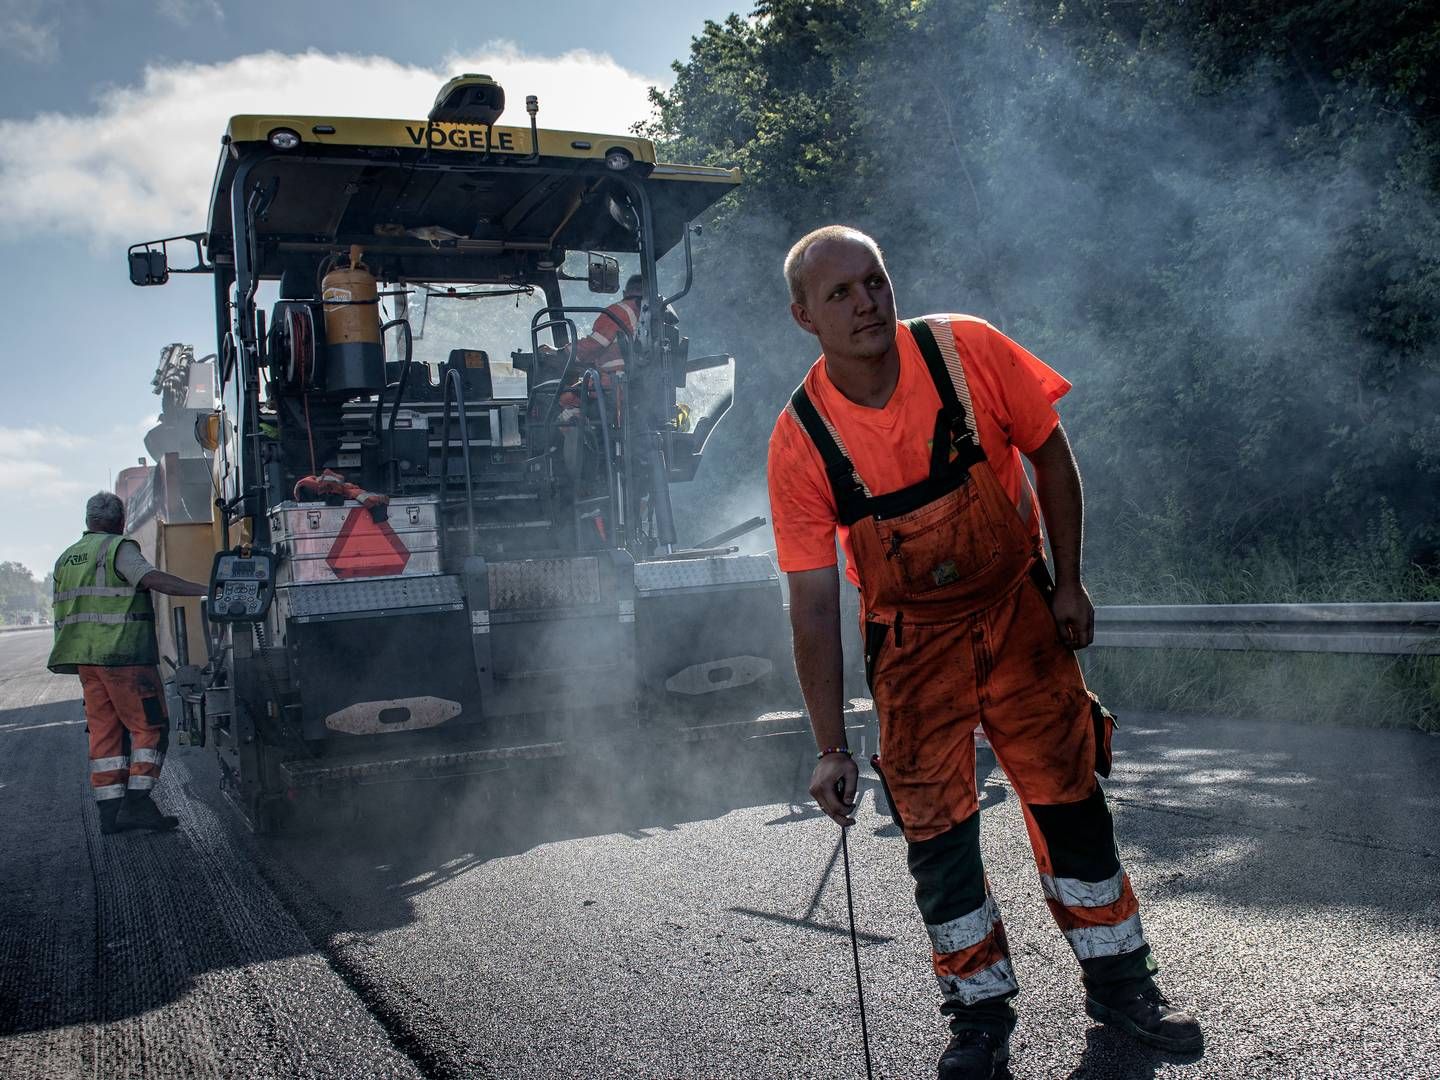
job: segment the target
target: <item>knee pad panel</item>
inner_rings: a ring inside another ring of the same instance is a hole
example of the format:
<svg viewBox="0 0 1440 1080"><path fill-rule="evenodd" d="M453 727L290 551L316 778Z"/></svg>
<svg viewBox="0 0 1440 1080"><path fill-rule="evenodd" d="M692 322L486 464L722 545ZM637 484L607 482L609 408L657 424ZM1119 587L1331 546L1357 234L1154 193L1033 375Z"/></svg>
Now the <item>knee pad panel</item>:
<svg viewBox="0 0 1440 1080"><path fill-rule="evenodd" d="M1045 840L1053 875L1092 882L1103 881L1119 872L1120 865L1114 839L1113 820L1098 783L1090 796L1074 803L1027 806Z"/></svg>
<svg viewBox="0 0 1440 1080"><path fill-rule="evenodd" d="M907 862L916 884L916 903L926 924L944 923L979 907L985 899L986 891L979 842L979 815L977 811L958 825L935 837L908 845Z"/></svg>

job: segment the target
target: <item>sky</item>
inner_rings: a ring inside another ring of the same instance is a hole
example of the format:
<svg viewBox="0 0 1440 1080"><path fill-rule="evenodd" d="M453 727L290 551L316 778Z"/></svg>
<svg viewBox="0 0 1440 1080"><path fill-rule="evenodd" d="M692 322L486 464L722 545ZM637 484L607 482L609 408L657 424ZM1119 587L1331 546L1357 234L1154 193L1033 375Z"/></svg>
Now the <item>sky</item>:
<svg viewBox="0 0 1440 1080"><path fill-rule="evenodd" d="M0 494L10 510L0 518L0 561L20 561L40 577L83 529L83 501L144 455L143 436L160 408L149 384L164 344L188 341L201 356L216 348L208 278L174 278L162 289L130 286L124 254L129 243L204 229L210 183L228 116L249 111L423 117L445 79L468 70L489 73L505 86L512 107L530 93L540 96L542 126L622 133L648 113L647 88L669 85L671 61L684 57L704 22L750 7L744 0L669 0L663 7L542 0L522 5L464 2L438 8L354 0L342 6L262 0L70 0L0 0L0 294L4 299L4 388L0 392Z"/></svg>

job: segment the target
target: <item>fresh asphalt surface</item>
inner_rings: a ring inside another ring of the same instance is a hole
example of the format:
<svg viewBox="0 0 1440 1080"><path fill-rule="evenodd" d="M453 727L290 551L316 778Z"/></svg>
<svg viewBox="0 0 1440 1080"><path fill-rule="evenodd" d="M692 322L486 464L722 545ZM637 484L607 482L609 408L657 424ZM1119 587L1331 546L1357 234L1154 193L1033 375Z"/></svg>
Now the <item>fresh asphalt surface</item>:
<svg viewBox="0 0 1440 1080"><path fill-rule="evenodd" d="M785 737L669 757L667 769L593 757L572 768L487 777L467 788L386 801L369 819L337 818L280 839L253 839L219 796L211 751L173 747L157 799L183 822L177 834L101 837L89 798L78 680L45 673L46 630L0 636L0 1077L584 1077L863 1078L836 829L803 799L807 743ZM1402 732L1307 728L1206 718L1125 715L1109 787L1124 858L1170 993L1195 1007L1207 1028L1204 1055L1179 1059L1146 1051L1084 1017L1075 965L1044 907L1014 794L994 771L984 785L983 842L1022 985L1013 1077L1435 1077L1440 1065L1440 739ZM866 788L851 847L876 1076L929 1077L944 1039L924 933L911 904L902 843Z"/></svg>

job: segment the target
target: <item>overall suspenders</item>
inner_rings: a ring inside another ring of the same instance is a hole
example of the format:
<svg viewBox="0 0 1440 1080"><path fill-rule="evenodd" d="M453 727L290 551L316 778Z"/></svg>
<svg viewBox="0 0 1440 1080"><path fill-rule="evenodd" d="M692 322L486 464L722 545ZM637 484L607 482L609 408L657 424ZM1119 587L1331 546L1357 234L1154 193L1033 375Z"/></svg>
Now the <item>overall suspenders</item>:
<svg viewBox="0 0 1440 1080"><path fill-rule="evenodd" d="M971 467L985 458L971 414L968 389L957 355L954 367L949 366L929 323L924 319L904 321L917 343L941 402L935 424L929 475L919 483L876 497L865 488L833 428L819 413L802 385L793 392L790 407L820 454L836 503L839 522L847 526L867 516L886 518L905 514L956 490L968 481ZM957 384L965 396L962 403Z"/></svg>

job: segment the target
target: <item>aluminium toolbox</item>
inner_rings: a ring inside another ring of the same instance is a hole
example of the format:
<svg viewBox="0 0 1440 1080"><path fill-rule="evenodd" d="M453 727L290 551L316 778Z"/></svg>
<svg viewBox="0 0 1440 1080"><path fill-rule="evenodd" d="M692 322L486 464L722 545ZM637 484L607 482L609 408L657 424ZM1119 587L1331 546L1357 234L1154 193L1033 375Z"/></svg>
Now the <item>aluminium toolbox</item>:
<svg viewBox="0 0 1440 1080"><path fill-rule="evenodd" d="M319 501L287 501L276 504L269 513L271 541L278 558L276 585L432 574L440 573L440 534L438 526L438 498L434 496L392 497L381 520L376 520L370 509L351 499L335 506Z"/></svg>

